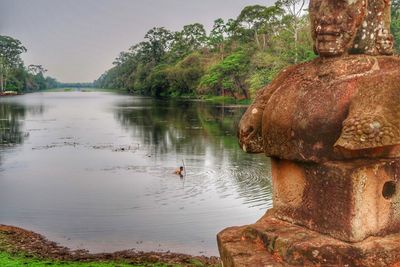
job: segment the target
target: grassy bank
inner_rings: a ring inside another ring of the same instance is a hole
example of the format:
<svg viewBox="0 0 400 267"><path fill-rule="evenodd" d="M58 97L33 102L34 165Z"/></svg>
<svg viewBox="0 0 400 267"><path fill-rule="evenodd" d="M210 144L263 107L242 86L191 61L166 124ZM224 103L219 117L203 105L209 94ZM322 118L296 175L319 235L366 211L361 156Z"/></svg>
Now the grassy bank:
<svg viewBox="0 0 400 267"><path fill-rule="evenodd" d="M232 97L226 96L206 96L201 99L203 100L211 103L220 104L240 105L250 105L252 101L251 99L236 99Z"/></svg>
<svg viewBox="0 0 400 267"><path fill-rule="evenodd" d="M117 267L143 267L141 266L152 267L181 266L183 265L174 265L158 263L150 263L136 264L127 262L119 261L101 261L83 262L63 261L59 261L39 259L31 256L16 255L12 255L8 253L4 252L0 252L0 266L5 267L20 267L18 266L41 267L49 266L58 267ZM198 266L203 266L202 264Z"/></svg>
<svg viewBox="0 0 400 267"><path fill-rule="evenodd" d="M39 267L49 266L78 267L133 267L143 266L154 267L165 267L169 266L180 267L206 267L204 266L219 267L219 259L215 257L193 256L182 254L166 252L142 252L134 250L129 250L110 253L104 253L92 254L85 250L71 250L65 247L60 246L53 242L49 241L39 234L19 228L10 226L0 225L0 267L18 267L22 266Z"/></svg>
<svg viewBox="0 0 400 267"><path fill-rule="evenodd" d="M200 96L196 96L192 94L187 94L189 95L171 96L166 99L177 100L197 100L204 101L215 104L236 105L250 105L253 100L251 99L236 99L230 96L218 96L210 95ZM115 89L93 88L55 88L51 89L47 89L42 92L75 92L73 91L82 92L107 92L119 94L133 94L124 89Z"/></svg>

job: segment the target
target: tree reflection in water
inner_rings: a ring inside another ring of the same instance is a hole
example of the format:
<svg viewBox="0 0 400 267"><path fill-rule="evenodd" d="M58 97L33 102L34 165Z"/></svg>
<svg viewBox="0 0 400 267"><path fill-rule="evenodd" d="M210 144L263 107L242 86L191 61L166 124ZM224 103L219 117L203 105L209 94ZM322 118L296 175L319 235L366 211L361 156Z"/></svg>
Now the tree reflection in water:
<svg viewBox="0 0 400 267"><path fill-rule="evenodd" d="M22 143L27 138L29 134L23 131L23 122L27 114L27 113L34 114L39 114L43 113L43 106L28 106L10 101L0 101L0 164L1 164L3 155L6 149Z"/></svg>
<svg viewBox="0 0 400 267"><path fill-rule="evenodd" d="M229 187L234 187L240 196L251 206L271 207L271 189L270 170L267 157L260 155L249 155L240 150L237 142L236 133L237 124L246 108L209 104L204 102L188 101L178 101L156 100L148 98L132 98L118 104L114 114L116 118L130 134L149 150L152 155L162 160L174 156L192 160L189 164L206 166L213 169L211 173L203 173L203 175L214 175L214 182L218 191L223 192Z"/></svg>

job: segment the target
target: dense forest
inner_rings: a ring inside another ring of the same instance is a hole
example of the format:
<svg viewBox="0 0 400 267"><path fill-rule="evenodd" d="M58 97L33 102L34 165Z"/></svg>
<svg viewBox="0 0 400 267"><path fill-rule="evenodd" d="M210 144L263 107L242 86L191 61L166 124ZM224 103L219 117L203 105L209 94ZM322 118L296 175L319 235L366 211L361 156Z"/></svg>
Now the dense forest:
<svg viewBox="0 0 400 267"><path fill-rule="evenodd" d="M144 41L131 47L127 52L121 52L113 63L113 67L102 75L95 83L96 87L119 89L126 89L133 93L145 95L166 97L181 96L230 96L236 99L245 98L251 98L257 90L269 83L281 69L289 65L310 60L315 57L312 47L312 42L308 15L306 11L306 1L300 0L280 0L273 6L268 7L259 5L248 6L244 8L236 18L225 21L220 18L215 20L212 29L208 35L203 25L196 23L184 26L181 31L173 32L163 27L156 27L148 31L144 37ZM400 21L399 0L395 0L392 4L392 30L397 41L397 49L400 50Z"/></svg>
<svg viewBox="0 0 400 267"><path fill-rule="evenodd" d="M215 20L209 35L202 24L197 23L185 25L181 31L173 32L163 27L156 27L148 31L144 37L144 41L131 47L128 51L120 53L113 64L114 66L94 82L97 87L125 89L137 94L156 96L196 96L200 95L229 96L236 98L248 98L255 93L257 89L270 82L278 71L287 65L309 60L315 56L312 47L312 41L309 32L309 25L308 16L304 14L305 2L289 0L277 2L274 6L269 7L258 5L248 6L243 9L236 19L230 19L226 21L220 18Z"/></svg>

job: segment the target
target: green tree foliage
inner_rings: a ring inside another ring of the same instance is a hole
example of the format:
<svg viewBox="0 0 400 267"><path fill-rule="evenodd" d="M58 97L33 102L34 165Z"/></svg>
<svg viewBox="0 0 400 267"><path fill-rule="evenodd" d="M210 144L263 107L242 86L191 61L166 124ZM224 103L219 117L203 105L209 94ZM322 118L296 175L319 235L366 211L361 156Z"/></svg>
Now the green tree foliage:
<svg viewBox="0 0 400 267"><path fill-rule="evenodd" d="M392 18L391 29L392 33L394 36L395 44L395 48L397 53L400 53L400 0L392 0L392 7L391 12Z"/></svg>
<svg viewBox="0 0 400 267"><path fill-rule="evenodd" d="M263 50L267 48L269 37L274 35L278 29L283 14L283 10L278 6L267 7L259 5L255 5L253 6L248 6L244 8L236 20L242 29L243 35L246 36L253 36L256 45L258 49Z"/></svg>
<svg viewBox="0 0 400 267"><path fill-rule="evenodd" d="M122 52L116 59L113 67L95 81L95 86L108 88L125 89L135 93L160 97L181 96L197 96L207 94L232 96L236 98L249 98L258 90L268 84L282 68L294 63L314 59L314 55L310 33L308 16L304 13L302 0L282 1L271 7L256 5L245 7L236 18L225 21L220 18L215 20L209 35L202 24L197 23L186 25L180 31L172 32L164 28L154 28L147 32L142 43L133 46L126 52Z"/></svg>
<svg viewBox="0 0 400 267"><path fill-rule="evenodd" d="M8 79L11 71L17 68L21 68L23 64L20 55L27 51L20 41L11 37L7 36L0 36L0 88L2 93L7 84Z"/></svg>
<svg viewBox="0 0 400 267"><path fill-rule="evenodd" d="M9 91L25 92L30 91L43 90L43 89L56 87L59 83L54 79L49 77L45 78L44 74L47 70L40 65L31 65L26 68L21 58L21 54L27 51L20 41L8 36L0 36L0 92Z"/></svg>
<svg viewBox="0 0 400 267"><path fill-rule="evenodd" d="M205 92L212 93L218 95L224 95L227 93L236 98L240 94L247 98L249 97L249 95L246 83L247 72L249 68L248 67L250 60L249 56L245 51L239 50L229 56L217 64L210 68L210 69L203 77L200 83L202 88L204 88Z"/></svg>
<svg viewBox="0 0 400 267"><path fill-rule="evenodd" d="M221 59L225 58L224 57L225 51L225 41L227 33L227 25L222 18L220 18L216 20L215 19L213 27L210 34L208 38L208 43L211 49L215 51L220 53Z"/></svg>
<svg viewBox="0 0 400 267"><path fill-rule="evenodd" d="M303 13L305 12L304 8L307 0L278 0L277 5L284 9L286 14L282 22L285 26L285 30L292 36L293 49L293 53L294 63L296 63L299 61L299 57L300 51L299 51L301 44L299 38L300 33L301 35L301 30L304 26L305 18Z"/></svg>
<svg viewBox="0 0 400 267"><path fill-rule="evenodd" d="M191 52L202 48L206 46L207 40L207 34L205 30L203 25L199 23L194 23L196 24L185 25L182 31L174 33L174 37L172 45L172 55L174 59L180 59L187 55Z"/></svg>
<svg viewBox="0 0 400 267"><path fill-rule="evenodd" d="M173 66L167 69L167 77L169 88L168 95L174 96L191 95L195 95L197 90L200 79L204 74L203 61L204 59L200 53L196 52L190 54L183 59L178 62Z"/></svg>
<svg viewBox="0 0 400 267"><path fill-rule="evenodd" d="M154 28L146 33L145 38L148 41L143 44L144 45L142 49L147 52L146 57L147 62L155 61L153 63L157 63L161 62L165 54L169 49L171 43L173 39L173 36L171 32L162 27L160 28Z"/></svg>

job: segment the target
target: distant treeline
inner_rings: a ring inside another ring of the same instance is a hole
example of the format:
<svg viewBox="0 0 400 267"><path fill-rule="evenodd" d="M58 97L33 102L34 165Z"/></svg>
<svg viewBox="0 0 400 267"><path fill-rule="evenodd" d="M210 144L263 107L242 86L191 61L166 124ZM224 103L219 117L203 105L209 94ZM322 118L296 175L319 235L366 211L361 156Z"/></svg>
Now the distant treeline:
<svg viewBox="0 0 400 267"><path fill-rule="evenodd" d="M59 84L56 79L49 77L45 77L44 75L47 70L42 65L33 65L25 66L25 65L21 58L21 54L27 51L20 41L11 37L0 35L0 93L6 91L15 91L20 93L37 91L55 87Z"/></svg>
<svg viewBox="0 0 400 267"><path fill-rule="evenodd" d="M258 5L248 6L243 9L237 18L226 21L219 19L215 20L211 31L208 35L203 25L197 23L184 26L181 31L173 32L163 27L156 27L148 31L144 37L144 41L131 47L128 51L122 52L115 60L111 69L106 72L94 82L96 87L115 89L125 89L131 92L144 95L169 97L174 96L200 96L204 95L231 96L235 98L248 98L254 95L256 91L270 82L281 69L289 65L310 60L315 57L312 46L309 20L304 0L280 0L273 6L269 7ZM399 0L393 0L393 12L392 30L397 41L397 49L399 49L400 23Z"/></svg>
<svg viewBox="0 0 400 267"><path fill-rule="evenodd" d="M68 83L58 82L56 87L53 88L90 88L94 87L94 84L92 83Z"/></svg>
<svg viewBox="0 0 400 267"><path fill-rule="evenodd" d="M19 93L31 92L54 88L64 88L68 87L77 88L93 87L93 83L62 83L51 77L43 75L48 71L41 65L32 65L26 66L21 58L21 54L27 52L27 50L20 41L8 36L0 36L0 92L11 91L15 91Z"/></svg>

